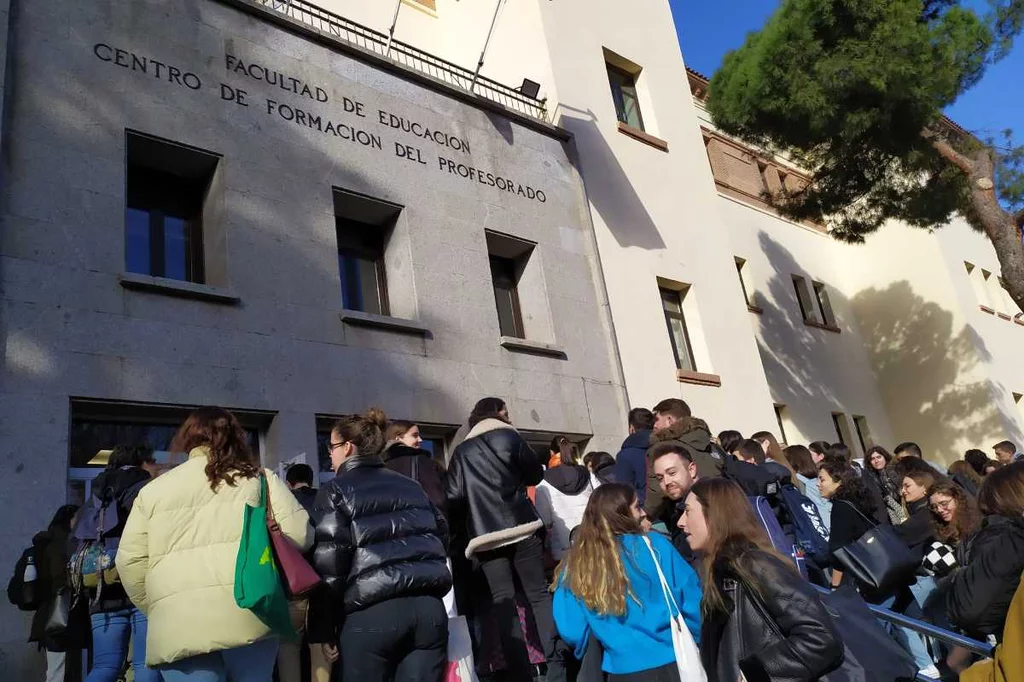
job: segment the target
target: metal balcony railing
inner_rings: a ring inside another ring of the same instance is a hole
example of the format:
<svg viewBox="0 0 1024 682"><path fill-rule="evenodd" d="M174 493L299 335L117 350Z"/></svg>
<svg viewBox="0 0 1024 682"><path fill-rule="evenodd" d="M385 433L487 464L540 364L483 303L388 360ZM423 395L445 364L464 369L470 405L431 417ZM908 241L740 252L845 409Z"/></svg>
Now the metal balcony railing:
<svg viewBox="0 0 1024 682"><path fill-rule="evenodd" d="M543 121L547 120L546 101L527 96L515 89L483 76L477 76L474 82L474 72L397 40L389 41L387 35L361 25L303 0L253 0L268 9L296 20L328 36L338 39L419 72L437 80L493 102L518 113Z"/></svg>
<svg viewBox="0 0 1024 682"><path fill-rule="evenodd" d="M929 623L912 618L877 605L867 604L868 608L879 618L895 625L909 629L927 637L938 640L948 645L962 647L975 654L985 657L992 657L994 649L990 644L972 639ZM930 678L918 677L919 682L935 682ZM827 594L828 590L819 586L814 586L821 592Z"/></svg>

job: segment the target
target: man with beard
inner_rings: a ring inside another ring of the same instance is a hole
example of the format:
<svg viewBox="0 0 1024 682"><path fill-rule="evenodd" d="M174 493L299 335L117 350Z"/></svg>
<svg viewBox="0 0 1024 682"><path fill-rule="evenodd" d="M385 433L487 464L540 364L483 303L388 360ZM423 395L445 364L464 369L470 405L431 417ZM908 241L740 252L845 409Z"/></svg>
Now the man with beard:
<svg viewBox="0 0 1024 682"><path fill-rule="evenodd" d="M685 535L677 526L684 501L694 483L699 479L698 470L689 451L681 445L671 442L662 442L653 446L650 451L653 473L663 497L651 520L664 523L670 535L672 543L684 558L692 564L695 557L686 540Z"/></svg>

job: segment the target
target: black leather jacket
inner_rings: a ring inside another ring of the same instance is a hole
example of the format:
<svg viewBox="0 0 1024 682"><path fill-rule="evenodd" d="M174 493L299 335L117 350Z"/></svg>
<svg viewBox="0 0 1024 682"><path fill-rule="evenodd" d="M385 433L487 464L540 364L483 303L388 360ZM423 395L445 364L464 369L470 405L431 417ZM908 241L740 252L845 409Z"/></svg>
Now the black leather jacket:
<svg viewBox="0 0 1024 682"><path fill-rule="evenodd" d="M314 566L345 613L357 611L389 599L421 595L441 597L451 588L452 578L446 563L448 531L443 515L431 503L418 483L405 476L386 469L382 460L375 456L356 456L346 460L339 469L336 477L321 488L314 508L320 516L315 532Z"/></svg>
<svg viewBox="0 0 1024 682"><path fill-rule="evenodd" d="M496 419L485 419L473 427L465 439L455 450L445 478L446 495L449 505L449 513L454 522L465 522L468 544L464 552L467 558L479 551L484 551L523 539L537 532L543 525L527 493L527 487L539 484L543 478L543 467L539 457L513 427Z"/></svg>
<svg viewBox="0 0 1024 682"><path fill-rule="evenodd" d="M724 596L729 611L706 618L702 626L701 654L710 682L735 682L742 671L749 682L811 682L838 668L844 659L844 647L833 621L811 585L777 556L752 547L737 547L731 554L748 571L760 590L759 599L728 567L728 562L720 562L715 581Z"/></svg>

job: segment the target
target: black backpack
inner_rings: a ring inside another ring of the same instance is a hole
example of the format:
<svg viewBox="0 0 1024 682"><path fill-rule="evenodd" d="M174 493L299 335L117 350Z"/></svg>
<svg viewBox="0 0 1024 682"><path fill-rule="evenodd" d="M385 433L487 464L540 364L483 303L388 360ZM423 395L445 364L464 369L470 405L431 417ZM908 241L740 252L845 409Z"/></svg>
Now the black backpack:
<svg viewBox="0 0 1024 682"><path fill-rule="evenodd" d="M16 563L13 574L10 579L7 588L7 593L10 603L23 611L36 611L42 604L42 595L39 586L39 564L35 556L35 546L25 549ZM25 572L31 561L36 571L36 577L34 581L25 582Z"/></svg>

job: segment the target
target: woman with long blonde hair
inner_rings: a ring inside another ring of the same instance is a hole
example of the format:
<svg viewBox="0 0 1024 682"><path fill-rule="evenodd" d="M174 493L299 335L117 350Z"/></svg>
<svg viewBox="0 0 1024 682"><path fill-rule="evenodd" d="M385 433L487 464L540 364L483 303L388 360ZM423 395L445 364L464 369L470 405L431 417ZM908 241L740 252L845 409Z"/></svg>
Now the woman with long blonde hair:
<svg viewBox="0 0 1024 682"><path fill-rule="evenodd" d="M602 669L613 680L635 682L675 682L679 680L671 627L672 616L681 614L692 637L698 642L700 631L699 605L701 592L697 576L667 538L655 533L644 535L639 524L644 515L633 487L609 482L592 493L570 549L557 569L554 585L554 618L560 637L575 648L577 658L582 658L590 633L604 646ZM702 672L698 670L684 679L698 679ZM668 594L663 590L659 570L668 586Z"/></svg>

